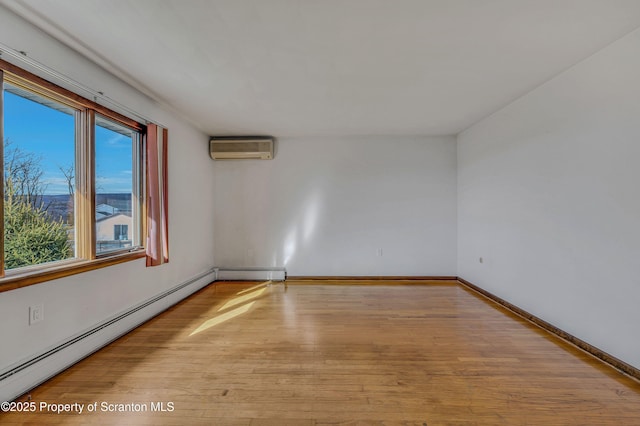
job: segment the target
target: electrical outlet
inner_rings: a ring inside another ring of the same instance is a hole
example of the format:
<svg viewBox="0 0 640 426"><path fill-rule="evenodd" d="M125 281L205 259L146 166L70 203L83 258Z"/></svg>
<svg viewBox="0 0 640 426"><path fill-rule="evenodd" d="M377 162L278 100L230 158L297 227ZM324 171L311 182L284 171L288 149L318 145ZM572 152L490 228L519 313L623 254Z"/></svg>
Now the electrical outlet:
<svg viewBox="0 0 640 426"><path fill-rule="evenodd" d="M44 320L44 307L42 303L35 305L29 307L29 325L31 325L35 324Z"/></svg>
<svg viewBox="0 0 640 426"><path fill-rule="evenodd" d="M382 248L378 248L377 251L377 256L381 256L383 255L383 251Z"/></svg>
<svg viewBox="0 0 640 426"><path fill-rule="evenodd" d="M483 257L479 257L479 263L481 263L482 264L484 260L483 261Z"/></svg>

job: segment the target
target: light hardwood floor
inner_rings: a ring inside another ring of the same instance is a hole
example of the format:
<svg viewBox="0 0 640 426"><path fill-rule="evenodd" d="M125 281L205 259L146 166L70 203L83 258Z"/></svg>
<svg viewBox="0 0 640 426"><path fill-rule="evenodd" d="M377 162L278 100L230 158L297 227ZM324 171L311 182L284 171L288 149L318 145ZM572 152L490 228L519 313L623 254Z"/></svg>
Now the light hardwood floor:
<svg viewBox="0 0 640 426"><path fill-rule="evenodd" d="M203 290L30 392L31 402L86 404L82 414L0 414L0 424L253 425L567 425L640 425L640 384L453 282L423 285L405 285L401 282L361 282L327 286L322 283L218 283ZM142 404L149 412L102 412L102 404ZM163 402L168 412L151 411L151 402ZM97 412L87 413L87 404L97 402Z"/></svg>

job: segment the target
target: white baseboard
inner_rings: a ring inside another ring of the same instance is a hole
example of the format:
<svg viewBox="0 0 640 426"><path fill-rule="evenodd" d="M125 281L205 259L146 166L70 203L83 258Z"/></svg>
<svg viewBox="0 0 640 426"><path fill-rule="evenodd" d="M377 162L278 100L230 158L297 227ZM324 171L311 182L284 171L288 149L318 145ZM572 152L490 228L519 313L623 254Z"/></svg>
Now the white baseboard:
<svg viewBox="0 0 640 426"><path fill-rule="evenodd" d="M50 349L34 356L30 359L0 374L0 401L11 401L103 347L187 297L216 279L216 269L211 269L180 284L150 299L98 324L77 336L73 336Z"/></svg>
<svg viewBox="0 0 640 426"><path fill-rule="evenodd" d="M256 268L252 267L240 268L229 268L219 267L217 270L217 280L244 280L248 281L261 280L267 280L282 281L286 279L286 270L283 268Z"/></svg>

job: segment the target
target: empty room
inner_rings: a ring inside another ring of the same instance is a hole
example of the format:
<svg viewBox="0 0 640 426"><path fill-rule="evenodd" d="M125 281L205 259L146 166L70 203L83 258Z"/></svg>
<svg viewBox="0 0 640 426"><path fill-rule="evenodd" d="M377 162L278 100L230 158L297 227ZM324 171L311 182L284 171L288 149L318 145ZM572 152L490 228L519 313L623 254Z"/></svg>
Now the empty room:
<svg viewBox="0 0 640 426"><path fill-rule="evenodd" d="M0 0L0 138L3 142L0 265L0 424L225 425L640 425L640 101L640 1L625 0Z"/></svg>

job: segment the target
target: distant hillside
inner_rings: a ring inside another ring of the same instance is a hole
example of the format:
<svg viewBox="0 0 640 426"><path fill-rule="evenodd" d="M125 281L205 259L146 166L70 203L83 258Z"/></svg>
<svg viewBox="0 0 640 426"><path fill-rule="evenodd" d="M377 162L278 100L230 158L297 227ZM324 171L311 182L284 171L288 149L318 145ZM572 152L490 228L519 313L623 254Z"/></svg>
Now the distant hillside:
<svg viewBox="0 0 640 426"><path fill-rule="evenodd" d="M131 214L132 206L131 193L106 193L102 194L98 193L100 194L96 194L96 205L105 204L109 205L118 209L120 213Z"/></svg>
<svg viewBox="0 0 640 426"><path fill-rule="evenodd" d="M72 202L70 195L45 195L42 197L43 205L49 216L56 220L61 220L65 222L69 222L70 216L73 217ZM96 205L106 204L119 210L119 212L130 215L132 210L131 193L105 193L96 195Z"/></svg>

